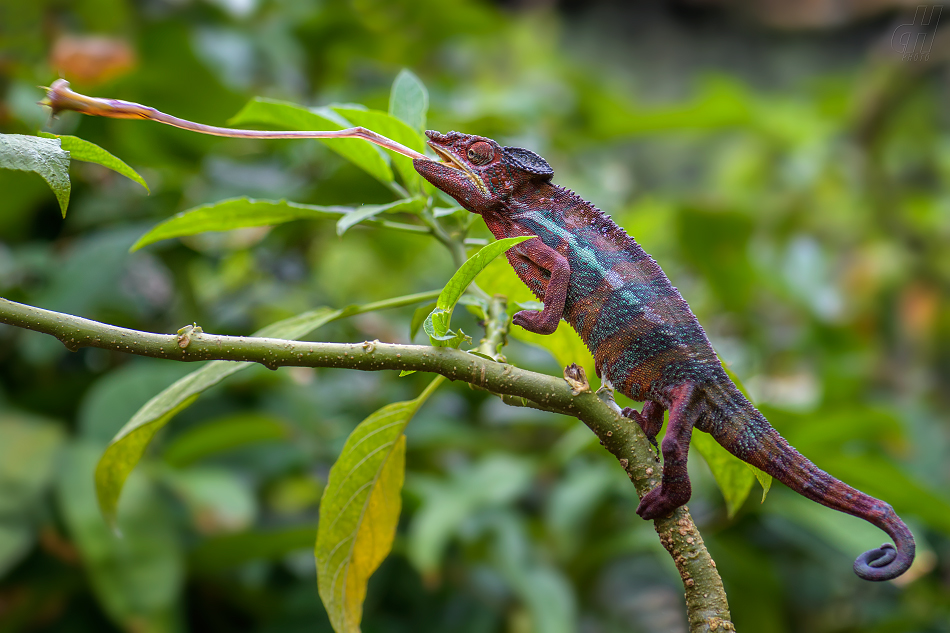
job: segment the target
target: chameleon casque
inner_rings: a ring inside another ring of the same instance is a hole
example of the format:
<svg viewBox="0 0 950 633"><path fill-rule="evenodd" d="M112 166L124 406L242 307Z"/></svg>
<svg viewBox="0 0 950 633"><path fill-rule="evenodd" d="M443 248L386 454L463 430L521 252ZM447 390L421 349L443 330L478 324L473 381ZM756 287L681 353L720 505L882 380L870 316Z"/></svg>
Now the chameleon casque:
<svg viewBox="0 0 950 633"><path fill-rule="evenodd" d="M865 580L880 581L896 578L910 568L915 552L914 536L889 505L859 491L824 472L790 446L743 395L726 374L701 325L657 263L607 215L571 191L551 183L553 171L545 160L530 150L502 146L488 138L455 132L444 134L428 130L428 143L441 160L414 159L415 169L433 185L456 199L466 210L481 215L496 239L524 235L538 236L514 247L505 254L519 277L544 304L541 311L525 310L514 314L513 323L538 334L553 334L562 317L574 328L593 354L598 375L635 401L646 401L641 412L626 407L622 414L637 423L652 440L661 429L666 409L670 414L662 445L663 465L662 484L642 499L636 512L644 519L662 518L691 499L691 486L687 471L687 454L693 428L709 433L730 453L775 477L796 492L816 502L863 519L885 531L895 541L864 553L854 562L854 572Z"/></svg>

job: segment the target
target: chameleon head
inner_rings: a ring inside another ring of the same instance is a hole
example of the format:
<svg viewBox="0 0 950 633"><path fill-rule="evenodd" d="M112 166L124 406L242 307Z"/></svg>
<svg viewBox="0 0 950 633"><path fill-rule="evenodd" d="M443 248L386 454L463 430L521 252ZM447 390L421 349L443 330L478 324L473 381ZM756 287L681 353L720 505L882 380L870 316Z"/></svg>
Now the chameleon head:
<svg viewBox="0 0 950 633"><path fill-rule="evenodd" d="M484 137L454 132L443 134L433 131L427 131L428 143L440 160L415 159L413 163L416 170L433 185L456 199L464 208L476 213L496 210L520 187L538 180L550 180L554 172L545 160L530 150L511 147L503 147L493 140Z"/></svg>

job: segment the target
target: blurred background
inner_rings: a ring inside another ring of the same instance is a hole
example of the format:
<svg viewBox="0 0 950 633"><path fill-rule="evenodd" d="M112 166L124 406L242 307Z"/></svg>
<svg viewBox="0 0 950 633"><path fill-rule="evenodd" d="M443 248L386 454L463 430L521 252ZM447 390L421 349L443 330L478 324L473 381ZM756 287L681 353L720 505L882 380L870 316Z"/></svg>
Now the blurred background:
<svg viewBox="0 0 950 633"><path fill-rule="evenodd" d="M757 489L732 518L702 458L692 456L693 513L723 577L738 630L757 633L948 632L950 628L950 134L950 13L900 0L488 1L399 0L0 0L0 132L31 134L43 128L92 140L141 171L152 192L94 164L72 163L73 199L65 221L48 186L37 175L0 169L0 293L10 299L132 328L168 333L195 321L212 333L242 334L320 305L337 307L441 287L454 271L449 252L432 238L358 227L338 238L333 223L319 220L165 241L131 254L127 250L149 227L183 209L237 195L335 205L390 202L392 191L316 142L252 142L203 137L152 123L93 119L65 112L51 127L37 87L65 75L79 92L137 101L204 124L222 124L255 95L315 106L354 102L386 111L392 79L407 67L429 87L428 128L480 134L540 152L564 184L610 213L664 268L702 321L714 345L777 428L820 467L894 506L918 537L918 561L899 581L870 585L851 573L853 557L886 538L867 524L806 501L776 483L763 505ZM91 472L106 443L145 401L196 367L87 349L72 354L51 337L0 325L0 631L259 632L330 631L317 591L312 551L319 498L328 472L351 428L380 405L417 395L428 378L329 370L251 368L207 392L160 435L122 494L124 539L109 534L95 504ZM370 582L363 631L676 633L687 630L680 578L651 527L634 515L636 495L620 468L578 421L505 405L463 385L446 385L409 425L404 509L394 551ZM318 331L316 340L407 342L412 307L341 320ZM505 354L519 365L558 375L565 354L537 339L512 341ZM459 314L465 331L482 336L474 317ZM471 235L490 237L480 220Z"/></svg>

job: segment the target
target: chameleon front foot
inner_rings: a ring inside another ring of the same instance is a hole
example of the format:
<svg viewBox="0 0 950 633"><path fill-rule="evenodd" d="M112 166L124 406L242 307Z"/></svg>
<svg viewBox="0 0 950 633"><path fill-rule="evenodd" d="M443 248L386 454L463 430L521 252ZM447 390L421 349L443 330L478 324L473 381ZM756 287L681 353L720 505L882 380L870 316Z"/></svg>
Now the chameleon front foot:
<svg viewBox="0 0 950 633"><path fill-rule="evenodd" d="M553 334L556 330L560 321L560 317L550 318L544 311L530 310L523 310L516 313L513 317L512 323L536 334L547 335Z"/></svg>

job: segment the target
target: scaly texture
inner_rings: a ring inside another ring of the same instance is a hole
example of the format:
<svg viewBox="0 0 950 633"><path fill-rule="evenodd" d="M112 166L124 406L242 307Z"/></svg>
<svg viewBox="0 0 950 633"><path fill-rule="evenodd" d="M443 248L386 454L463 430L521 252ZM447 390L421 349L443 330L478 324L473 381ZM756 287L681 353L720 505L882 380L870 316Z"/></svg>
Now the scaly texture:
<svg viewBox="0 0 950 633"><path fill-rule="evenodd" d="M905 572L913 562L915 546L912 534L888 504L864 494L820 470L785 441L728 378L705 333L685 301L654 260L607 215L571 191L550 183L553 171L544 159L527 149L503 147L491 139L454 132L445 135L429 131L429 144L443 160L414 160L414 165L421 175L454 198L469 211L480 214L496 238L535 235L506 253L516 273L545 305L542 311L520 311L512 322L540 335L553 333L562 317L570 323L593 353L597 374L633 400L646 401L641 413L627 407L623 414L638 423L651 440L662 427L664 410L670 410L668 429L662 444L663 472L661 485L643 496L636 512L645 519L664 518L688 501L692 493L686 462L693 428L708 432L729 452L775 477L803 496L835 509L865 519L888 533L898 547L887 544L861 555L853 566L857 575L868 580L888 580Z"/></svg>

